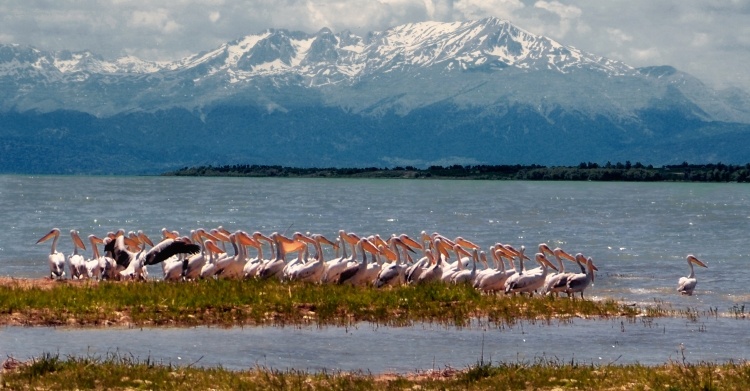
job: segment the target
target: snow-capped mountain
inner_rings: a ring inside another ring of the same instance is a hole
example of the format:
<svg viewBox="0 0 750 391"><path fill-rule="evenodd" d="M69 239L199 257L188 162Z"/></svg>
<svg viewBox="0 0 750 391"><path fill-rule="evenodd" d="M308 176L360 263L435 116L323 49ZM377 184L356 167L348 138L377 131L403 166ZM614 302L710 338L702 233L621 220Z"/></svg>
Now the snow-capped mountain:
<svg viewBox="0 0 750 391"><path fill-rule="evenodd" d="M750 151L691 149L693 144L705 146L705 137L725 140L746 135L750 121L749 96L743 91L715 92L691 76L666 65L636 69L621 62L594 55L526 31L504 20L492 18L475 21L449 23L427 22L408 24L360 37L346 31L337 33L325 28L313 34L272 29L225 43L214 49L172 62L150 62L131 57L107 60L89 52L45 51L17 45L0 45L0 112L5 118L0 129L16 137L6 141L5 149L17 151L32 133L65 144L97 134L104 144L130 146L126 137L112 141L102 128L119 128L118 134L134 135L142 141L132 151L148 151L142 140L173 137L174 155L141 153L152 157L154 169L210 162L266 163L300 165L499 164L514 163L575 164L581 161L638 160L655 164L689 160L750 160ZM252 144L252 148L224 144L219 140L195 141L206 135L229 137ZM382 138L392 136L429 146L407 147L390 145ZM148 164L125 158L127 170L148 170ZM661 144L680 143L677 153L653 152ZM576 149L576 157L557 152L560 145ZM486 140L501 142L505 150L493 150ZM550 140L556 148L539 144L539 140ZM682 156L688 151L698 156ZM169 128L181 123L182 129Z"/></svg>

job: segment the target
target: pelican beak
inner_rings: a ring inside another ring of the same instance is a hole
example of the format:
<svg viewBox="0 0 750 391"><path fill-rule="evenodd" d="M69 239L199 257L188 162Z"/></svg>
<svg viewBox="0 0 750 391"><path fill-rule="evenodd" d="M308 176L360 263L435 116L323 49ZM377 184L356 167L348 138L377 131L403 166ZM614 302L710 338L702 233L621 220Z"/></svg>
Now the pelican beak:
<svg viewBox="0 0 750 391"><path fill-rule="evenodd" d="M376 246L382 246L387 248L388 247L388 243L385 242L379 235L375 235L374 239L373 241Z"/></svg>
<svg viewBox="0 0 750 391"><path fill-rule="evenodd" d="M208 239L205 243L205 247L210 251L214 253L224 253L225 251L218 247L213 241L209 240Z"/></svg>
<svg viewBox="0 0 750 391"><path fill-rule="evenodd" d="M314 245L316 244L316 241L312 238L306 235L301 234L299 235L298 235L296 239L302 242L303 242Z"/></svg>
<svg viewBox="0 0 750 391"><path fill-rule="evenodd" d="M123 240L125 245L129 247L136 248L138 248L140 244L140 242L130 237L124 236L123 235Z"/></svg>
<svg viewBox="0 0 750 391"><path fill-rule="evenodd" d="M71 232L74 244L75 245L84 250L86 250L84 243L80 237L77 231L73 231Z"/></svg>
<svg viewBox="0 0 750 391"><path fill-rule="evenodd" d="M170 231L165 228L163 228L162 231L162 233L165 239L173 239L173 240L177 238L177 235L174 233Z"/></svg>
<svg viewBox="0 0 750 391"><path fill-rule="evenodd" d="M707 266L706 264L695 257L694 256L690 256L690 261L695 264L705 268L707 268Z"/></svg>
<svg viewBox="0 0 750 391"><path fill-rule="evenodd" d="M152 247L154 246L153 242L150 239L146 234L141 231L140 230L137 234L138 238L145 243Z"/></svg>
<svg viewBox="0 0 750 391"><path fill-rule="evenodd" d="M289 240L288 238L284 238L290 241L280 241L280 243L284 252L285 253L289 253L303 251L306 246L306 244L298 241Z"/></svg>
<svg viewBox="0 0 750 391"><path fill-rule="evenodd" d="M472 256L472 254L459 245L457 244L454 248L459 254L470 257Z"/></svg>
<svg viewBox="0 0 750 391"><path fill-rule="evenodd" d="M262 239L270 243L274 242L273 241L271 238L265 235L260 232L254 232L252 236L253 236L254 239L258 241L261 239Z"/></svg>
<svg viewBox="0 0 750 391"><path fill-rule="evenodd" d="M462 237L458 237L455 239L455 243L467 248L474 249L478 249L479 247L478 245L470 241L465 239Z"/></svg>
<svg viewBox="0 0 750 391"><path fill-rule="evenodd" d="M260 246L260 243L253 238L249 236L246 232L242 231L236 235L236 236L241 244L245 245L249 245L252 246L256 248Z"/></svg>
<svg viewBox="0 0 750 391"><path fill-rule="evenodd" d="M214 235L203 230L202 230L197 233L199 241L203 241L201 240L206 239L213 241L214 245L217 242L222 241L222 239Z"/></svg>
<svg viewBox="0 0 750 391"><path fill-rule="evenodd" d="M320 242L327 244L336 248L338 247L338 244L328 239L324 236L322 235L318 235L317 238Z"/></svg>
<svg viewBox="0 0 750 391"><path fill-rule="evenodd" d="M226 234L218 230L215 229L210 231L211 235L220 241L225 242L229 242L229 235Z"/></svg>
<svg viewBox="0 0 750 391"><path fill-rule="evenodd" d="M54 229L52 230L37 241L36 244L38 244L46 241L58 234L59 231L58 231Z"/></svg>
<svg viewBox="0 0 750 391"><path fill-rule="evenodd" d="M575 257L564 251L565 250L560 249L559 251L559 255L564 258L569 260L573 262L576 262Z"/></svg>
<svg viewBox="0 0 750 391"><path fill-rule="evenodd" d="M89 239L95 243L101 244L104 243L103 239L100 238L94 235L91 235Z"/></svg>
<svg viewBox="0 0 750 391"><path fill-rule="evenodd" d="M538 253L536 258L540 261L540 262L556 271L558 271L558 270L542 253Z"/></svg>
<svg viewBox="0 0 750 391"><path fill-rule="evenodd" d="M408 246L413 248L417 248L421 250L423 249L423 246L419 243L414 240L407 235L402 233L399 237L400 240Z"/></svg>
<svg viewBox="0 0 750 391"><path fill-rule="evenodd" d="M381 252L378 249L372 242L364 238L359 241L362 245L363 250L367 251L373 254Z"/></svg>
<svg viewBox="0 0 750 391"><path fill-rule="evenodd" d="M388 260L393 261L397 260L397 256L395 252L391 249L388 247L382 245L378 246L380 253L384 255Z"/></svg>
<svg viewBox="0 0 750 391"><path fill-rule="evenodd" d="M352 245L356 245L360 240L360 237L357 235L353 233L347 233L344 238L348 243Z"/></svg>
<svg viewBox="0 0 750 391"><path fill-rule="evenodd" d="M540 245L539 243L539 251L544 254L554 255L554 251L545 243L541 243Z"/></svg>

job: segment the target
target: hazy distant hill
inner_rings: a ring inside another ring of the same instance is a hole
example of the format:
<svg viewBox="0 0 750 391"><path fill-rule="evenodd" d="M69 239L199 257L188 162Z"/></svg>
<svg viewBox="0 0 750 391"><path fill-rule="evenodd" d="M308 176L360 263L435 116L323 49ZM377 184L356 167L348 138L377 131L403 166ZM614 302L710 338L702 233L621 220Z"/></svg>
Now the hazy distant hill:
<svg viewBox="0 0 750 391"><path fill-rule="evenodd" d="M172 63L152 63L129 57L109 61L89 52L46 52L18 45L0 45L0 172L47 173L155 173L186 166L213 164L273 164L308 167L418 166L460 164L515 164L574 165L584 161L639 161L649 164L718 162L750 163L750 95L740 90L713 91L693 77L668 66L636 68L570 47L525 31L506 21L490 18L472 22L407 24L361 37L346 32L334 33L326 28L314 34L272 29Z"/></svg>

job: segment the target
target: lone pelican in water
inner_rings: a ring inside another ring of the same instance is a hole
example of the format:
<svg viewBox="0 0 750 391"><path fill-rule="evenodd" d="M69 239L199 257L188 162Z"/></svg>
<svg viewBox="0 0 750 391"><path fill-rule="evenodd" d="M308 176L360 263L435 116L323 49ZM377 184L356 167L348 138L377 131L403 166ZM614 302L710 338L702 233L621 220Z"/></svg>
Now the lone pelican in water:
<svg viewBox="0 0 750 391"><path fill-rule="evenodd" d="M677 291L684 295L692 295L692 294L697 283L697 279L695 275L693 264L695 264L705 268L708 266L691 254L687 256L687 262L690 268L690 274L686 277L681 277L678 281L678 286Z"/></svg>

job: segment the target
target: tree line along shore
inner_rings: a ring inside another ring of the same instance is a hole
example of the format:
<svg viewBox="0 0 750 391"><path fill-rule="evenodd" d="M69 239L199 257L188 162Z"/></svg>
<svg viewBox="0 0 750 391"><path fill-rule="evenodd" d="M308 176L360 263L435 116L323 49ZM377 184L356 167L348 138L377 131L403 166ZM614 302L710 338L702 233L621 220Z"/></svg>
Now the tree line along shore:
<svg viewBox="0 0 750 391"><path fill-rule="evenodd" d="M684 162L678 165L667 165L656 167L638 162L632 164L628 161L624 163L608 163L604 165L588 162L583 162L576 166L510 165L469 165L433 166L423 169L411 166L387 168L370 167L358 168L311 168L289 167L277 165L257 165L237 164L233 165L185 167L161 174L165 176L220 176L245 177L333 178L380 178L403 179L466 179L489 180L576 181L617 181L640 182L712 182L725 183L730 182L745 183L750 182L750 163L743 165L717 164L691 164Z"/></svg>

